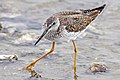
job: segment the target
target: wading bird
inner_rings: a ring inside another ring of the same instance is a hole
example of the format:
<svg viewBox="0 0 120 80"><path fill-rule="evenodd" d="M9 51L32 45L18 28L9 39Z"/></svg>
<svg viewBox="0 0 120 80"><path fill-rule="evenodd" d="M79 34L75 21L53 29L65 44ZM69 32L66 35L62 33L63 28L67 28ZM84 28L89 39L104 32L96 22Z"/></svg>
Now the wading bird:
<svg viewBox="0 0 120 80"><path fill-rule="evenodd" d="M57 41L61 40L61 38L66 38L64 39L72 41L74 48L74 53L75 51L74 56L74 77L77 77L76 70L76 61L78 50L74 41L77 37L81 36L82 33L87 29L89 24L100 14L106 5L107 4L105 4L101 6L96 8L84 10L83 9L70 11L64 11L53 14L52 16L47 19L44 25L46 27L44 31L37 41L34 45L36 45L44 36L44 38L49 40L52 41L52 47L49 52L48 52L28 65L27 66L23 68L23 70L27 70L31 72L31 76L33 77L37 75L37 73L33 70L32 69L32 68L36 63L37 62L48 55L54 51L55 43Z"/></svg>

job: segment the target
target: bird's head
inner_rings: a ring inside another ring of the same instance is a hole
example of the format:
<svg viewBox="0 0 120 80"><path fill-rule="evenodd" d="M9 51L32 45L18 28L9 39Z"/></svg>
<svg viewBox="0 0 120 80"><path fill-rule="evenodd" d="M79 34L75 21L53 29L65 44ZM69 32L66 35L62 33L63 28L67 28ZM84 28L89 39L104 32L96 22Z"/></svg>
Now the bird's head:
<svg viewBox="0 0 120 80"><path fill-rule="evenodd" d="M36 42L34 45L36 45L44 36L49 30L57 30L59 25L60 25L59 18L52 16L53 17L49 17L46 21L43 26L45 26L45 30L44 31L40 37Z"/></svg>

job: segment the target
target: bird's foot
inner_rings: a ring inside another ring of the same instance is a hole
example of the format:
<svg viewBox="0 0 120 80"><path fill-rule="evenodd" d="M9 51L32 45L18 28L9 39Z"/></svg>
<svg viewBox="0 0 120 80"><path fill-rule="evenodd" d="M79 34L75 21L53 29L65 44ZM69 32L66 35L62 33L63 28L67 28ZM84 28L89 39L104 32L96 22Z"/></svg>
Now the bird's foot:
<svg viewBox="0 0 120 80"><path fill-rule="evenodd" d="M36 62L33 62L27 66L21 69L24 70L29 70L27 71L32 70L32 67L34 67L35 63Z"/></svg>
<svg viewBox="0 0 120 80"><path fill-rule="evenodd" d="M35 77L36 78L40 78L42 76L40 75L34 70L29 70L29 71L31 74L30 78Z"/></svg>
<svg viewBox="0 0 120 80"><path fill-rule="evenodd" d="M33 68L35 64L35 62L33 62L27 66L23 68L22 69L22 70L26 70L30 72L31 73L30 78L31 78L33 77L38 78L42 76L40 75L34 70L32 70L32 66Z"/></svg>
<svg viewBox="0 0 120 80"><path fill-rule="evenodd" d="M74 76L74 80L79 80L76 78L78 78L77 74L75 72Z"/></svg>

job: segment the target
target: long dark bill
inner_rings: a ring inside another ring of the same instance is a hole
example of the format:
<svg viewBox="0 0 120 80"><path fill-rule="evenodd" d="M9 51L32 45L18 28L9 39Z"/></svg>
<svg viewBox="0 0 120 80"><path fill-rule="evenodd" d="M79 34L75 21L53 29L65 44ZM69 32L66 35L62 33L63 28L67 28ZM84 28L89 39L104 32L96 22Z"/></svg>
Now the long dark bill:
<svg viewBox="0 0 120 80"><path fill-rule="evenodd" d="M44 36L48 31L50 28L51 27L47 27L43 33L40 37L35 43L34 45L36 45Z"/></svg>

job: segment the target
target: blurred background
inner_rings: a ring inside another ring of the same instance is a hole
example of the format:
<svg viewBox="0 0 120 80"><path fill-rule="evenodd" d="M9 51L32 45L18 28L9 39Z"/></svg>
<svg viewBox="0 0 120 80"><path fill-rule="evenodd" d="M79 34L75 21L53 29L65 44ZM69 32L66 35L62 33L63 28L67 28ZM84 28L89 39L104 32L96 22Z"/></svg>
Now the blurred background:
<svg viewBox="0 0 120 80"><path fill-rule="evenodd" d="M57 12L66 10L85 9L89 9L94 8L100 6L104 4L107 4L102 14L97 17L90 25L96 28L98 32L92 32L90 31L86 32L86 36L83 37L85 38L80 38L76 39L76 41L78 48L79 52L77 62L77 66L78 80L91 80L120 80L120 26L120 0L0 0L0 51L0 55L5 54L13 54L17 55L19 60L11 62L7 61L0 61L0 79L3 80L36 80L35 78L30 79L29 76L30 74L26 71L21 71L21 68L24 67L32 61L44 54L45 52L49 50L51 46L51 42L44 40L41 41L37 46L33 46L33 45L43 31L44 27L42 26L47 18L51 16L53 14ZM53 54L38 62L34 68L37 72L41 74L42 78L38 80L73 80L73 55L74 55L72 43L63 42L56 44L56 49L53 53ZM93 62L96 62L94 61L102 62L106 63L108 67L109 70L105 73L91 74L93 73L88 72L89 65Z"/></svg>

